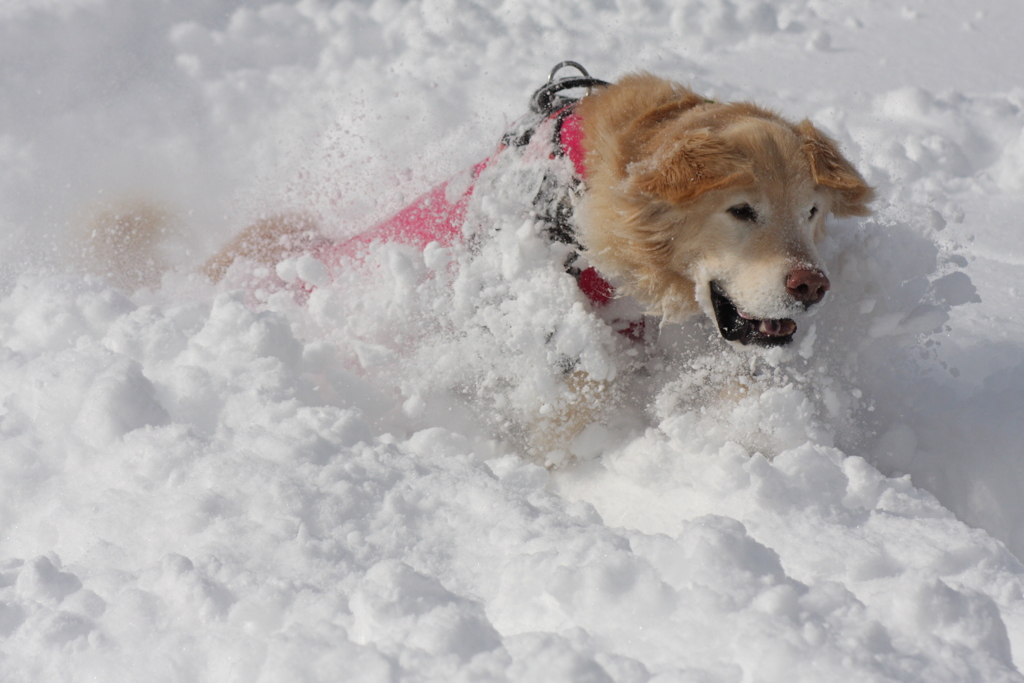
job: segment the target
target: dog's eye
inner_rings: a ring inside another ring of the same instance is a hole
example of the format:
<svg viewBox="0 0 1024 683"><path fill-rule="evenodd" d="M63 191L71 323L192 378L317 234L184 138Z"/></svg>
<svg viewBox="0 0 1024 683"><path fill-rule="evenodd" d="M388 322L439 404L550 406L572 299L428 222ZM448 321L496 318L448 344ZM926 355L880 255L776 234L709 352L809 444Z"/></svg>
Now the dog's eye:
<svg viewBox="0 0 1024 683"><path fill-rule="evenodd" d="M818 212L818 207L816 206L812 206L809 212L809 219L813 219L817 214Z"/></svg>
<svg viewBox="0 0 1024 683"><path fill-rule="evenodd" d="M756 223L758 218L757 213L753 207L748 204L741 204L730 207L727 212L735 218L745 222Z"/></svg>

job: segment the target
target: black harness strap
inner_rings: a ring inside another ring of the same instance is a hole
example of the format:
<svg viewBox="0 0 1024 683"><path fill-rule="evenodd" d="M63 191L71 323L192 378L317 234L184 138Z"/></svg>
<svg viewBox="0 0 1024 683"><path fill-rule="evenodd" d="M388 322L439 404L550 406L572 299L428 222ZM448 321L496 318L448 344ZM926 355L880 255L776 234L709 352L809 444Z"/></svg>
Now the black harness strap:
<svg viewBox="0 0 1024 683"><path fill-rule="evenodd" d="M539 127L548 120L555 119L550 144L552 158L566 157L566 150L562 140L562 131L565 121L572 115L581 98L563 95L566 90L609 86L608 82L590 77L586 70L576 62L562 62L553 68L548 82L535 91L530 101L530 112L502 137L502 146L517 148L529 145ZM575 174L567 183L564 175L547 171L532 202L536 216L545 224L544 232L550 241L565 244L572 248L564 263L565 271L579 281L582 271L577 265L582 247L577 239L574 218L574 200L583 185L583 179ZM578 69L584 75L554 79L555 74L566 65Z"/></svg>
<svg viewBox="0 0 1024 683"><path fill-rule="evenodd" d="M583 77L568 77L550 81L536 91L532 97L530 106L532 111L539 114L549 115L565 105L566 100L571 100L559 95L562 91L577 88L591 88L601 86L608 86L609 82L587 76Z"/></svg>

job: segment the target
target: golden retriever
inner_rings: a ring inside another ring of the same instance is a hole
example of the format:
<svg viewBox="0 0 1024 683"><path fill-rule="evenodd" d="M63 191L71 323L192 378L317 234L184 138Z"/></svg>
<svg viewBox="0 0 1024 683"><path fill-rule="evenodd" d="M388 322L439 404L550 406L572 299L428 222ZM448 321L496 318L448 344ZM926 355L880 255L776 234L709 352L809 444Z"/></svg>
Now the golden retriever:
<svg viewBox="0 0 1024 683"><path fill-rule="evenodd" d="M866 216L873 192L835 143L806 120L796 124L754 104L714 102L674 82L643 73L630 75L613 84L598 83L586 97L544 102L527 127L514 128L503 139L501 154L520 146L535 145L542 130L562 146L549 154L571 156L576 175L570 192L553 191L550 233L555 240L573 244L590 268L582 274L569 260L566 265L596 306L613 297L632 297L650 314L675 323L702 311L713 320L722 337L731 342L769 346L790 343L798 323L792 318L822 300L831 286L816 248L825 233L826 216ZM260 221L243 232L208 261L202 270L214 281L221 279L235 260L244 259L267 268L304 252L329 256L330 244L306 219L279 215ZM421 243L458 239L468 200L475 190L471 182L461 195L444 186L381 227L340 247L343 252L372 239L393 239ZM530 447L538 456L563 446L599 414L608 387L567 366L563 383L571 397L555 412L538 421ZM524 197L523 212L537 214L537 197ZM576 148L565 147L570 124L576 127ZM476 178L488 161L473 170Z"/></svg>
<svg viewBox="0 0 1024 683"><path fill-rule="evenodd" d="M825 235L826 216L867 216L873 192L855 168L841 155L835 143L806 120L796 124L749 102L721 103L709 100L676 83L648 74L636 74L594 91L573 107L582 127L584 187L573 221L574 234L589 261L604 278L616 280L617 295L634 297L652 314L677 323L700 311L713 319L725 340L774 346L791 341L797 326L791 316L821 301L831 286L815 247ZM203 269L215 280L240 256L270 265L312 243L312 226L301 218L277 217L258 222L213 257Z"/></svg>

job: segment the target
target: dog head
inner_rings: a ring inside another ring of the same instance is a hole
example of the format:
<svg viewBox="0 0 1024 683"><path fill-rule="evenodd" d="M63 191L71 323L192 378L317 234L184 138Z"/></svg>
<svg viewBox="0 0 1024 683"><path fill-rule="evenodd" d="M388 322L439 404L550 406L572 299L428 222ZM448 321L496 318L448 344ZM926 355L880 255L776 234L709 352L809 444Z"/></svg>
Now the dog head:
<svg viewBox="0 0 1024 683"><path fill-rule="evenodd" d="M793 316L820 302L831 287L815 247L825 234L825 216L867 215L872 191L831 140L807 121L795 125L768 111L746 103L720 104L704 101L678 86L672 86L676 98L649 108L624 125L620 120L616 131L595 126L588 142L588 177L592 192L584 207L583 238L593 262L621 282L620 288L666 319L678 321L700 310L712 317L725 340L776 346L790 342L797 326Z"/></svg>

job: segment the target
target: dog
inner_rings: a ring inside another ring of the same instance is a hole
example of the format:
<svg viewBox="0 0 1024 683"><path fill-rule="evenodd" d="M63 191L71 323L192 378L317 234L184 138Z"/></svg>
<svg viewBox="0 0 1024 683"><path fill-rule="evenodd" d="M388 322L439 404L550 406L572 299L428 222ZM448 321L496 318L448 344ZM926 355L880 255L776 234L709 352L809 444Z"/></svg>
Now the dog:
<svg viewBox="0 0 1024 683"><path fill-rule="evenodd" d="M577 87L581 83L598 85L578 101L555 100L539 112L559 123L555 138L564 138L571 123L575 140L555 147L575 164L575 177L568 182L576 187L556 188L553 198L534 198L525 209L547 217L552 239L573 243L586 256L591 268L570 271L594 304L603 304L615 296L634 297L651 314L667 322L680 322L702 311L713 320L725 341L771 346L791 343L797 324L792 317L823 301L831 285L816 249L826 232L826 218L869 215L873 191L832 141L808 120L793 123L750 102L716 103L679 84L645 73L626 76L614 85L590 79L565 79ZM236 258L248 258L270 266L285 257L312 250L331 263L375 240L397 240L422 246L435 240L447 245L458 238L472 185L453 202L447 184L439 187L389 221L341 245L327 245L305 218L288 216L265 219L244 232L209 261L203 270L216 281ZM502 151L524 135L522 125L504 136ZM570 209L557 189L571 191ZM487 161L473 170L475 179L486 167ZM554 204L553 210L538 210L540 203Z"/></svg>
<svg viewBox="0 0 1024 683"><path fill-rule="evenodd" d="M726 341L741 345L778 346L792 343L799 315L824 299L831 286L817 249L826 232L826 217L868 216L873 191L832 140L807 120L795 123L750 102L719 102L702 96L680 84L646 73L629 74L614 84L594 79L578 63L562 62L531 100L531 112L505 132L497 151L462 178L442 184L387 221L354 238L338 242L327 239L306 217L285 215L266 218L248 228L207 261L202 271L217 282L239 259L260 265L275 278L275 265L308 254L331 270L377 241L395 241L418 246L481 238L464 231L467 213L506 174L528 166L536 176L522 200L522 214L541 221L548 240L565 245L564 268L596 310L627 298L664 323L680 322L703 312ZM536 430L529 449L538 454L555 451L601 414L602 397L608 395L606 381L590 378L569 359L561 369L570 398ZM642 343L646 333L643 318L612 315L606 320L630 340ZM566 66L578 70L579 76L554 78ZM318 286L299 277L300 294Z"/></svg>

